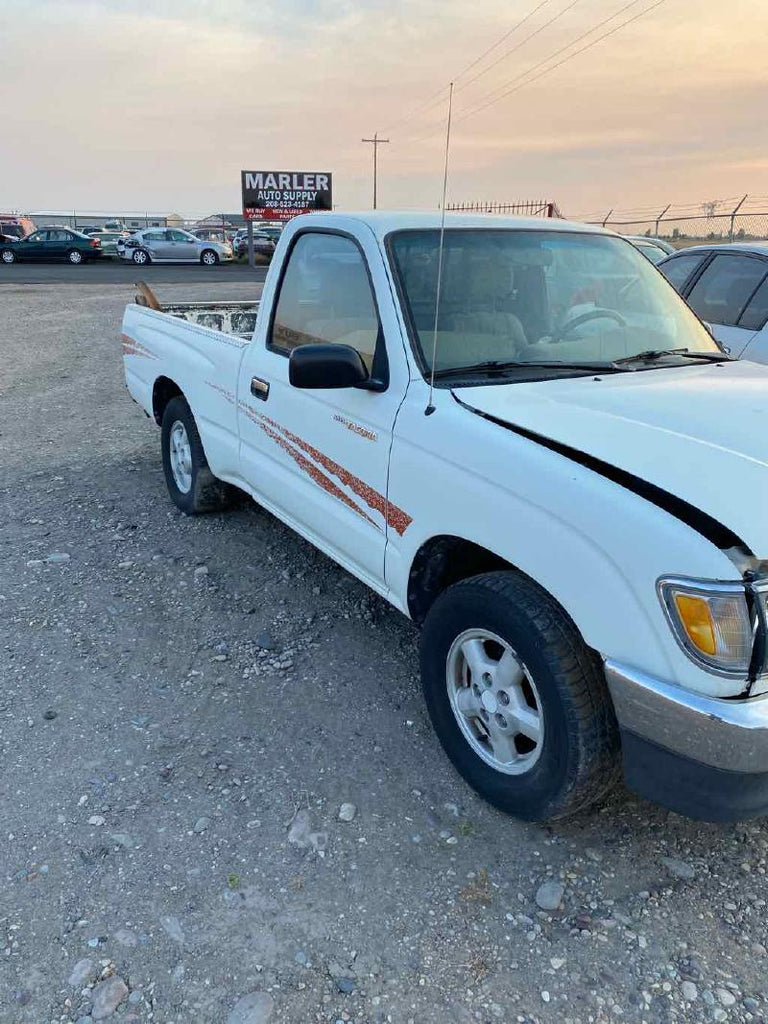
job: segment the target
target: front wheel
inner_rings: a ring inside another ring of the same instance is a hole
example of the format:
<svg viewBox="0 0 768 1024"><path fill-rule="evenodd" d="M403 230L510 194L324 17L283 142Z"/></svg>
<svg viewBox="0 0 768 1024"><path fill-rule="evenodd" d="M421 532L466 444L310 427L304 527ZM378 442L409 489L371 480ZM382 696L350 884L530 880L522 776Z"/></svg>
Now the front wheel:
<svg viewBox="0 0 768 1024"><path fill-rule="evenodd" d="M67 258L70 263L74 265L77 265L83 262L83 257L82 253L78 250L72 249L67 254Z"/></svg>
<svg viewBox="0 0 768 1024"><path fill-rule="evenodd" d="M201 263L208 266L212 266L218 264L219 260L219 255L213 250L207 249L202 252L200 257Z"/></svg>
<svg viewBox="0 0 768 1024"><path fill-rule="evenodd" d="M2 262L6 264L10 264L14 263L16 259L16 255L12 250L8 249L3 249L0 255Z"/></svg>
<svg viewBox="0 0 768 1024"><path fill-rule="evenodd" d="M177 506L188 516L224 509L231 504L236 493L234 488L214 476L209 467L193 415L185 399L179 396L170 400L163 414L161 435L163 467L169 494Z"/></svg>
<svg viewBox="0 0 768 1024"><path fill-rule="evenodd" d="M593 803L608 790L617 777L620 763L617 725L599 660L585 645L576 628L554 599L529 579L515 572L495 572L461 581L439 597L428 614L421 640L422 683L431 720L448 757L470 785L491 804L523 820L536 821L565 817Z"/></svg>
<svg viewBox="0 0 768 1024"><path fill-rule="evenodd" d="M133 262L138 265L144 265L150 262L149 254L144 249L136 249L133 253L132 258Z"/></svg>

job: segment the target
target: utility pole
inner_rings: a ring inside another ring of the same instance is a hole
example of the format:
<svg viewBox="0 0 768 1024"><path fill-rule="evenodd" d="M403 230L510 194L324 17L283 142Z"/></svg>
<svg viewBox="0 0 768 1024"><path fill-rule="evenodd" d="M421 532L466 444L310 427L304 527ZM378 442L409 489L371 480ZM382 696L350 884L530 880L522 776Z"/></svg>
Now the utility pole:
<svg viewBox="0 0 768 1024"><path fill-rule="evenodd" d="M378 137L377 131L372 138L362 138L362 142L372 144L373 148L373 209L377 209L377 154L379 145L389 143L390 139L382 139Z"/></svg>

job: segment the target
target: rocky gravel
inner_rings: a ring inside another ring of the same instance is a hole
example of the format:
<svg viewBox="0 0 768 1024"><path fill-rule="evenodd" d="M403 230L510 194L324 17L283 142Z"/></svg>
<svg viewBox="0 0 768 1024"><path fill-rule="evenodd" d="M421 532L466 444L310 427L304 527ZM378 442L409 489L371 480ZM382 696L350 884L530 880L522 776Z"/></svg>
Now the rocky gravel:
<svg viewBox="0 0 768 1024"><path fill-rule="evenodd" d="M190 1024L600 1024L604 1022L762 1021L768 1019L768 832L761 821L722 827L691 822L620 791L592 813L546 826L519 824L483 804L452 771L432 734L418 689L416 630L401 615L248 500L226 515L186 520L165 496L156 431L123 388L118 341L126 285L0 286L3 358L0 362L0 801L0 1020L5 1024L90 1024L97 1020ZM204 299L211 293L169 284L160 297ZM216 288L221 297L250 297L240 281Z"/></svg>

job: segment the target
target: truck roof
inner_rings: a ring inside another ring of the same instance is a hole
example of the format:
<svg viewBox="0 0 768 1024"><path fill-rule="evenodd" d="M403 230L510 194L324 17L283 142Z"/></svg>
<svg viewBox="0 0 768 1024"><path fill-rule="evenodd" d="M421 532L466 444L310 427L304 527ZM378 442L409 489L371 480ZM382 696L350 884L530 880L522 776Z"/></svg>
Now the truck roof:
<svg viewBox="0 0 768 1024"><path fill-rule="evenodd" d="M439 229L441 224L441 214L439 210L431 211L386 211L320 212L303 215L292 220L290 224L303 227L308 225L349 228L351 222L366 224L379 239L394 231L412 229ZM461 228L573 231L614 235L599 226L557 219L475 213L469 214L447 212L445 218L446 229Z"/></svg>

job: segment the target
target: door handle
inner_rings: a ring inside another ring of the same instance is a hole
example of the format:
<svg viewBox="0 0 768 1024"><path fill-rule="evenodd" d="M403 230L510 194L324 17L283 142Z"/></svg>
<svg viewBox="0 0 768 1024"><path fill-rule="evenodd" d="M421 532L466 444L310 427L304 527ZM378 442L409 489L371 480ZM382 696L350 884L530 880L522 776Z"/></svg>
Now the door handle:
<svg viewBox="0 0 768 1024"><path fill-rule="evenodd" d="M250 390L252 395L257 398L264 401L268 398L270 386L268 382L256 377L251 378Z"/></svg>

